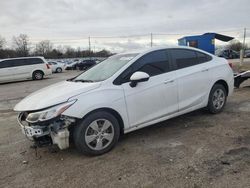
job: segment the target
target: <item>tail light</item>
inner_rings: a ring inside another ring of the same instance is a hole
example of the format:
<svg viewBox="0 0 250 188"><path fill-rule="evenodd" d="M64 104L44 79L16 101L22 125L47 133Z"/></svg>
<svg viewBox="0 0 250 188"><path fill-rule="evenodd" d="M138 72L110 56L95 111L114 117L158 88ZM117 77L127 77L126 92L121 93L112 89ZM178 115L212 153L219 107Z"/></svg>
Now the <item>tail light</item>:
<svg viewBox="0 0 250 188"><path fill-rule="evenodd" d="M230 62L228 62L229 66L232 68L233 68L233 64Z"/></svg>
<svg viewBox="0 0 250 188"><path fill-rule="evenodd" d="M51 69L50 68L49 64L46 64L47 69Z"/></svg>

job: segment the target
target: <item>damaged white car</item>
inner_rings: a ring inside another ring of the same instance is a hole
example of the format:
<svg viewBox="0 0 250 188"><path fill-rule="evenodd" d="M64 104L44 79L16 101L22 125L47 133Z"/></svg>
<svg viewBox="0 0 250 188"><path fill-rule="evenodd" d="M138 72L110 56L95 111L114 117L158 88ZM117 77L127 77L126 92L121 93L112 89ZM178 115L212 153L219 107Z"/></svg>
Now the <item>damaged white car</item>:
<svg viewBox="0 0 250 188"><path fill-rule="evenodd" d="M130 132L132 131L200 108L207 107L211 113L216 113L221 112L225 105L227 96L231 94L233 90L233 73L226 60L197 49L185 47L176 47L172 48L153 48L145 51L119 54L111 57L76 77L50 86L40 90L30 95L24 99L15 106L14 110L19 112L18 121L24 134L35 142L38 146L45 145L56 144L61 149L69 148L69 141L71 137L77 149L83 153L91 155L99 155L109 151L115 146L121 134Z"/></svg>

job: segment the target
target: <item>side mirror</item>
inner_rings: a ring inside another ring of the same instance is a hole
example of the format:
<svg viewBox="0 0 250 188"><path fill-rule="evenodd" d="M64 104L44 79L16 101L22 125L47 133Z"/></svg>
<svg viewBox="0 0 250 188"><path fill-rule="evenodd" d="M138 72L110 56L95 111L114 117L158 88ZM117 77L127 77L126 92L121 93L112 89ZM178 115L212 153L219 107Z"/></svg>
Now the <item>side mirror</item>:
<svg viewBox="0 0 250 188"><path fill-rule="evenodd" d="M132 87L136 87L137 83L139 82L143 82L148 81L150 76L146 73L144 72L136 71L138 72L133 73L130 78L130 82L131 80L130 85Z"/></svg>

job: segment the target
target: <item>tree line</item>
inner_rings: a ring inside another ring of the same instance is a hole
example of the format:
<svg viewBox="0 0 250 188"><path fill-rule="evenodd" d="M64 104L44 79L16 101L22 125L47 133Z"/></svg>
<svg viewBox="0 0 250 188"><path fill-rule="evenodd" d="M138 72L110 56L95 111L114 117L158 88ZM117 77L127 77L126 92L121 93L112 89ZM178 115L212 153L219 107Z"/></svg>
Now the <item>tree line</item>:
<svg viewBox="0 0 250 188"><path fill-rule="evenodd" d="M12 47L7 49L6 44L6 39L0 36L0 59L9 58L19 57L36 56L42 56L49 59L68 58L91 57L107 57L111 55L113 54L109 51L104 49L100 51L96 52L91 51L87 50L83 50L79 47L76 49L69 46L60 46L54 47L53 43L49 40L45 40L41 41L35 45L34 49L31 48L31 44L28 35L24 34L20 34L19 36L14 36L12 39Z"/></svg>
<svg viewBox="0 0 250 188"><path fill-rule="evenodd" d="M28 35L24 34L20 34L19 36L14 36L12 39L12 48L6 48L6 40L2 37L0 35L0 59L7 58L21 57L34 56L42 56L49 59L67 58L92 57L107 57L113 54L109 51L104 49L100 51L96 52L95 52L88 50L83 50L79 47L76 49L69 46L60 46L54 47L53 43L48 40L45 40L38 42L32 50L31 45ZM234 40L230 42L225 46L227 49L231 49L236 51L240 51L242 48L247 49L248 45L243 46L241 42L237 40Z"/></svg>

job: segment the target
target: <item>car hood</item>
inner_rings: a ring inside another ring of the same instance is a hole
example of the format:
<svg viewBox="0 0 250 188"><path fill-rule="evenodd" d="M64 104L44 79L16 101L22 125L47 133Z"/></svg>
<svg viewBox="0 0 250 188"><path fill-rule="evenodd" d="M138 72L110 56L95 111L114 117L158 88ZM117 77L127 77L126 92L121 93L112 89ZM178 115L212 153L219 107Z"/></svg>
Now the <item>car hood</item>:
<svg viewBox="0 0 250 188"><path fill-rule="evenodd" d="M97 88L101 86L101 82L91 83L73 82L69 81L63 81L44 88L37 91L29 95L18 103L14 108L14 111L33 111L42 109L55 105L68 101L71 97L84 93Z"/></svg>

